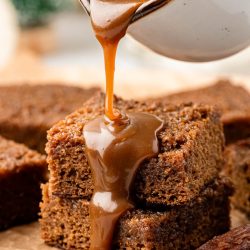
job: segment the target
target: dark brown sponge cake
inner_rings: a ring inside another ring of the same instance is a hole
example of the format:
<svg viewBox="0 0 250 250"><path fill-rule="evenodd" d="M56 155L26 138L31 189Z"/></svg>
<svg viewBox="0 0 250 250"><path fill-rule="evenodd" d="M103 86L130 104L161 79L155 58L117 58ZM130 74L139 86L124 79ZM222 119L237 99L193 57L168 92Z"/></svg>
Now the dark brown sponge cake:
<svg viewBox="0 0 250 250"><path fill-rule="evenodd" d="M242 226L241 226L234 229L222 235L215 237L199 248L198 250L249 250L250 248L250 224Z"/></svg>
<svg viewBox="0 0 250 250"><path fill-rule="evenodd" d="M159 116L164 122L164 127L158 134L160 149L158 156L143 162L140 167L137 174L132 188L133 198L136 202L150 205L172 205L185 203L198 195L201 189L218 175L223 163L222 153L224 145L224 138L219 115L214 109L208 106L200 105L164 105L160 102L149 102L125 101L119 98L115 98L115 105L120 109L127 112L147 112ZM103 106L104 98L103 94L99 94L90 100L80 109L55 125L48 133L48 143L46 148L50 173L49 185L53 195L69 198L82 198L89 200L92 195L93 186L90 168L86 157L84 139L82 133L84 124L89 120L103 113Z"/></svg>
<svg viewBox="0 0 250 250"><path fill-rule="evenodd" d="M211 86L194 90L183 92L178 93L166 96L159 99L167 103L172 103L177 104L186 102L203 103L203 104L216 105L220 110L222 115L221 119L223 123L224 127L225 135L227 144L243 138L250 137L250 93L242 87L234 85L228 80L222 80Z"/></svg>
<svg viewBox="0 0 250 250"><path fill-rule="evenodd" d="M225 165L223 171L223 173L231 178L235 188L235 192L232 198L232 202L234 206L244 212L250 217L250 137L249 139L243 140L236 143L228 146L225 151Z"/></svg>
<svg viewBox="0 0 250 250"><path fill-rule="evenodd" d="M12 86L0 86L0 135L17 142L26 144L29 147L43 153L45 147L47 130L51 128L53 124L64 118L64 117L72 112L76 109L82 106L82 104L96 92L97 88L86 89L75 87L60 85L16 85Z"/></svg>
<svg viewBox="0 0 250 250"><path fill-rule="evenodd" d="M41 199L41 194L40 185L47 180L46 173L47 175L47 166L45 157L36 152L29 149L25 146L5 139L0 136L0 231L14 225L29 222L38 218L39 207L39 203Z"/></svg>
<svg viewBox="0 0 250 250"><path fill-rule="evenodd" d="M115 231L112 249L146 249L169 250L181 249L184 250L195 249L216 235L222 234L228 230L230 226L229 211L229 202L228 197L232 191L230 185L226 179L217 178L204 188L196 199L181 206L177 206L157 211L138 207L125 213L119 220ZM42 219L40 220L42 237L47 244L64 249L89 249L90 244L89 239L90 233L88 201L81 199L70 199L62 198L51 195L48 185L44 186L43 202L41 205L41 211Z"/></svg>

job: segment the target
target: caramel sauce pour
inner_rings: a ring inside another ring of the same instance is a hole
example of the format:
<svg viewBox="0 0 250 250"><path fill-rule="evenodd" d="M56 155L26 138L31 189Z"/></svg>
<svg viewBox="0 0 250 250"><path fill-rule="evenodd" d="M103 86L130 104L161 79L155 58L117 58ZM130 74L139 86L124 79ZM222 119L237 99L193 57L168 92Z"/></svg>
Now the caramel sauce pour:
<svg viewBox="0 0 250 250"><path fill-rule="evenodd" d="M105 115L96 118L90 121L85 125L83 133L86 145L86 150L94 181L94 192L90 204L90 224L91 228L90 241L90 250L106 250L111 249L113 236L117 222L121 215L134 206L130 199L130 194L131 184L138 168L142 161L158 154L158 143L156 134L162 127L162 121L153 115L142 113L133 113L123 114L119 111L114 109L113 104L113 90L116 52L119 41L125 34L129 24L135 12L145 1L141 0L91 0L90 5L90 9L92 25L97 38L103 49L105 62L106 82Z"/></svg>

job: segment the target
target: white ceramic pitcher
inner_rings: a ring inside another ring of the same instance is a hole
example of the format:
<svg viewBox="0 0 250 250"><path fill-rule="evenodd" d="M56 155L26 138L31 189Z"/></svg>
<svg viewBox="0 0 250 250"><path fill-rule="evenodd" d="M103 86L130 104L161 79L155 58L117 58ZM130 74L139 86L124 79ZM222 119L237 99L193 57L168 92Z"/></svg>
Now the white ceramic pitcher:
<svg viewBox="0 0 250 250"><path fill-rule="evenodd" d="M210 61L224 58L234 54L242 50L250 45L250 0L173 0L167 4L164 4L165 0L150 0L141 6L135 14L128 30L129 34L138 41L152 50L158 53L168 57L184 61L190 61L199 62ZM85 8L89 11L88 0L81 0Z"/></svg>

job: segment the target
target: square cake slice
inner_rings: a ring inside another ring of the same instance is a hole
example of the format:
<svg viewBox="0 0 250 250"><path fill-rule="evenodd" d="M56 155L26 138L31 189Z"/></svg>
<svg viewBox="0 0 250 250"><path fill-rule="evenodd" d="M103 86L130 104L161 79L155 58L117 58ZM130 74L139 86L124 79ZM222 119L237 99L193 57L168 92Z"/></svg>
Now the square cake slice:
<svg viewBox="0 0 250 250"><path fill-rule="evenodd" d="M225 151L225 165L223 171L223 173L231 178L235 188L235 192L232 198L232 202L234 206L244 212L250 217L250 138L245 140L240 141L227 147Z"/></svg>
<svg viewBox="0 0 250 250"><path fill-rule="evenodd" d="M212 107L201 105L182 105L178 106L170 105L164 105L160 102L149 102L125 101L116 97L115 104L119 109L128 112L147 112L155 115L162 119L164 123L162 130L158 133L158 137L160 152L156 157L144 161L138 169L132 189L133 200L137 203L141 203L151 205L170 205L181 204L196 197L204 186L216 177L223 164L222 152L224 145L224 136L222 131L222 127L218 113ZM55 125L48 133L48 143L46 149L48 156L50 175L49 185L53 195L70 198L83 198L90 201L93 191L93 184L90 167L86 158L85 145L83 134L83 128L87 121L103 113L104 94L100 94L90 100L80 109Z"/></svg>
<svg viewBox="0 0 250 250"><path fill-rule="evenodd" d="M26 144L30 148L34 149L44 154L45 149L47 130L51 128L53 124L64 118L64 117L72 112L76 109L82 106L82 104L96 92L97 88L86 89L61 85L15 85L11 86L0 86L0 135L17 142Z"/></svg>
<svg viewBox="0 0 250 250"><path fill-rule="evenodd" d="M40 184L46 181L47 167L45 157L36 152L29 149L25 146L5 139L0 136L0 231L14 225L29 222L38 218L39 207L39 203L41 199L41 195Z"/></svg>
<svg viewBox="0 0 250 250"><path fill-rule="evenodd" d="M232 191L230 185L226 179L217 178L203 189L197 198L190 202L184 205L165 209L159 211L147 209L135 208L125 213L119 220L115 230L112 249L144 249L171 250L180 249L184 250L195 249L210 239L229 230L230 225L229 212L229 201L228 197ZM51 195L47 184L44 188L43 202L41 205L41 211L42 219L40 220L42 237L47 244L65 249L89 249L90 243L89 204L87 200L79 199L72 199L62 198Z"/></svg>
<svg viewBox="0 0 250 250"><path fill-rule="evenodd" d="M227 144L250 136L250 93L242 87L234 85L229 81L225 80L222 80L211 86L195 90L188 91L170 95L165 97L161 98L164 102L177 104L185 102L202 103L212 105L216 105L220 110L222 114L221 118L224 125L225 136Z"/></svg>

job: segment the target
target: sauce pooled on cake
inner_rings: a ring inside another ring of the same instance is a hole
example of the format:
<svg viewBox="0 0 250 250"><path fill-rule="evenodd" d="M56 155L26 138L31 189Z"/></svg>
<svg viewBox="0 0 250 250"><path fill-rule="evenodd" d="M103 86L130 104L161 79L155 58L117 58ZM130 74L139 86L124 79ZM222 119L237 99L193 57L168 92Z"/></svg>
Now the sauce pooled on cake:
<svg viewBox="0 0 250 250"><path fill-rule="evenodd" d="M90 121L85 125L83 133L86 145L86 150L94 181L94 192L90 204L90 216L91 234L90 241L92 250L102 249L103 250L111 248L113 235L117 221L121 215L129 209L134 207L130 199L130 187L140 163L146 159L157 155L158 151L158 143L156 134L162 127L162 121L153 115L144 113L131 113L125 114L113 108L113 92L115 61L117 46L120 40L125 34L129 24L135 12L145 1L141 0L90 0L90 8L92 24L95 34L103 49L105 62L106 76L106 87L105 114Z"/></svg>

